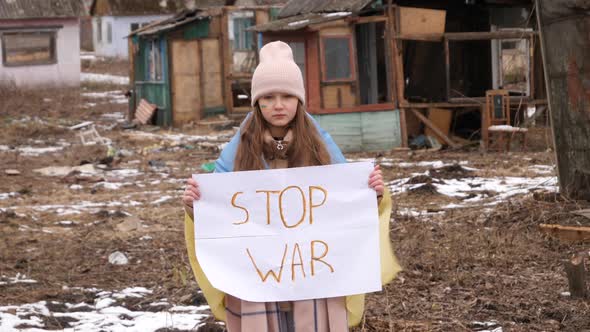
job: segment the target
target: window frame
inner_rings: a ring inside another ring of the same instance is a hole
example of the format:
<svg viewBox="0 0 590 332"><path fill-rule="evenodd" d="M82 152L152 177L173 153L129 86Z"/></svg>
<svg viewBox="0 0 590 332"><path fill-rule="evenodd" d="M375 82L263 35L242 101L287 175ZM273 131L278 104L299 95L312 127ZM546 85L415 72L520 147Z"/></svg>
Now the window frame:
<svg viewBox="0 0 590 332"><path fill-rule="evenodd" d="M58 64L57 43L57 31L38 30L40 31L24 31L12 32L4 33L0 34L0 41L2 45L2 65L5 67L24 67L28 66L49 65ZM50 58L46 60L40 60L23 62L15 63L9 63L7 57L6 36L11 35L48 35L49 39L49 48Z"/></svg>
<svg viewBox="0 0 590 332"><path fill-rule="evenodd" d="M356 81L356 75L355 56L353 38L352 34L343 34L339 35L325 35L320 37L320 54L321 60L322 82L352 82ZM346 78L327 79L327 70L325 58L326 51L325 48L325 41L328 39L348 39L349 57L349 61L350 77Z"/></svg>
<svg viewBox="0 0 590 332"><path fill-rule="evenodd" d="M112 23L109 21L106 26L107 30L107 44L112 44L113 36L113 34Z"/></svg>
<svg viewBox="0 0 590 332"><path fill-rule="evenodd" d="M160 39L150 39L148 43L147 51L149 52L146 58L147 63L145 67L146 69L145 77L147 82L164 82L164 71L162 55L162 47ZM154 66L153 69L153 76L152 73L152 62ZM160 76L158 79L158 68Z"/></svg>
<svg viewBox="0 0 590 332"><path fill-rule="evenodd" d="M96 22L97 37L97 41L98 43L102 43L103 39L102 23L102 19L101 17L97 17Z"/></svg>
<svg viewBox="0 0 590 332"><path fill-rule="evenodd" d="M233 18L234 30L235 31L238 22L250 21L251 24L244 29L240 30L238 35L234 34L234 47L233 51L252 51L256 49L255 45L256 35L253 31L248 31L247 29L256 25L255 17L237 17ZM251 41L251 45L248 45L247 41ZM243 25L239 25L240 27ZM250 38L247 37L250 36Z"/></svg>

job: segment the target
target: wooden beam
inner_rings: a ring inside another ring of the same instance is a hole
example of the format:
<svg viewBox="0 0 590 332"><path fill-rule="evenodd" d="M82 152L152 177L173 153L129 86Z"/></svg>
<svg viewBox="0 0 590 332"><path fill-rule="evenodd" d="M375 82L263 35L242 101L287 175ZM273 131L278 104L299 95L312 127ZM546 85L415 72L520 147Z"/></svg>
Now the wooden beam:
<svg viewBox="0 0 590 332"><path fill-rule="evenodd" d="M492 31L490 32L459 32L445 33L444 36L445 39L456 41L479 40L504 39L526 39L538 34L534 31Z"/></svg>
<svg viewBox="0 0 590 332"><path fill-rule="evenodd" d="M436 127L436 125L429 120L420 112L415 109L410 109L414 114L417 117L428 127L433 131L441 138L442 138L445 143L454 148L458 148L459 146L458 144L454 142L445 134Z"/></svg>
<svg viewBox="0 0 590 332"><path fill-rule="evenodd" d="M414 40L421 41L440 42L446 39L456 41L482 40L503 39L529 39L534 37L537 33L533 31L495 31L491 32L455 32L440 34L441 33L435 34L430 33L428 34L399 34L395 35L395 39L402 40Z"/></svg>
<svg viewBox="0 0 590 332"><path fill-rule="evenodd" d="M590 242L590 227L578 226L565 226L553 224L540 224L539 227L542 233L556 237L561 240L567 242Z"/></svg>
<svg viewBox="0 0 590 332"><path fill-rule="evenodd" d="M388 20L387 16L367 16L363 17L349 17L345 20L352 22L356 24L372 23L379 22L384 22Z"/></svg>
<svg viewBox="0 0 590 332"><path fill-rule="evenodd" d="M385 104L376 104L362 105L350 107L341 107L337 108L319 109L312 114L330 114L347 113L366 112L387 111L391 111L395 110L395 105L392 103L387 103Z"/></svg>
<svg viewBox="0 0 590 332"><path fill-rule="evenodd" d="M451 80L450 75L450 62L449 41L445 37L444 41L444 45L445 67L445 75L446 89L446 93L447 101L450 101Z"/></svg>
<svg viewBox="0 0 590 332"><path fill-rule="evenodd" d="M436 42L440 42L443 40L444 34L397 34L394 38L398 40L408 40L423 41Z"/></svg>

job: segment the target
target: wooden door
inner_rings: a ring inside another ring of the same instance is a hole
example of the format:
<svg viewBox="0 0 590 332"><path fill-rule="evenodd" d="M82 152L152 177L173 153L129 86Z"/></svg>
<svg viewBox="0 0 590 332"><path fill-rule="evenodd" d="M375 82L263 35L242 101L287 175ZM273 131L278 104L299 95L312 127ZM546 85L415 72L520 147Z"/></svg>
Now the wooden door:
<svg viewBox="0 0 590 332"><path fill-rule="evenodd" d="M220 41L217 39L200 39L201 46L202 70L201 82L202 86L203 102L204 113L210 111L214 112L221 109L225 109L223 94L222 58L220 56Z"/></svg>
<svg viewBox="0 0 590 332"><path fill-rule="evenodd" d="M201 79L201 63L198 40L179 40L171 41L171 91L172 105L173 125L180 125L192 121L198 121L201 117L201 91L200 87Z"/></svg>

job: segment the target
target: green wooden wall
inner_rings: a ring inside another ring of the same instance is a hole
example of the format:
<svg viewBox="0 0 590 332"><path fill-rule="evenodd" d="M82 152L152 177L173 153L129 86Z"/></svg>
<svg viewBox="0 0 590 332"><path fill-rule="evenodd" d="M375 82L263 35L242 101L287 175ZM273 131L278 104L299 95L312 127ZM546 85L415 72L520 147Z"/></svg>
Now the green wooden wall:
<svg viewBox="0 0 590 332"><path fill-rule="evenodd" d="M162 79L157 81L148 79L147 74L149 59L148 60L149 50L148 46L151 41L148 39L134 39L133 43L139 43L139 50L135 59L135 94L136 106L141 99L145 99L149 102L157 105L158 109L155 115L155 124L161 126L168 126L172 125L172 118L170 89L168 69L168 53L166 40L160 36L156 39L160 46L162 66Z"/></svg>
<svg viewBox="0 0 590 332"><path fill-rule="evenodd" d="M391 110L393 111L371 112L365 112L334 114L313 115L323 129L327 130L343 152L380 151L389 150L396 147L400 147L402 143L401 138L401 130L400 125L399 110Z"/></svg>

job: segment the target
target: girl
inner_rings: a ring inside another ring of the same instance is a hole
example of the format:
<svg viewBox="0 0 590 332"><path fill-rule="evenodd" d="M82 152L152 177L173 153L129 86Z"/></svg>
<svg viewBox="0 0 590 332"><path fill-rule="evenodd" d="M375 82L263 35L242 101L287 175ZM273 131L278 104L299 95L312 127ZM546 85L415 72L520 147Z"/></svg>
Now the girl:
<svg viewBox="0 0 590 332"><path fill-rule="evenodd" d="M304 84L300 70L294 61L291 49L287 44L277 41L265 45L260 51L260 62L252 77L252 100L253 112L246 117L239 130L222 152L216 163L215 172L246 171L343 163L347 161L330 136L306 113ZM190 177L182 198L185 211L185 235L190 262L197 281L216 318L225 321L229 332L301 332L305 331L328 332L343 332L360 322L364 308L364 294L346 297L300 301L257 303L238 299L213 288L198 263L195 253L193 215L193 201L201 199L198 184ZM385 188L378 165L369 176L368 185L375 190L379 202L382 284L389 282L400 269L392 252L389 239L389 221L391 209L391 200Z"/></svg>

